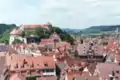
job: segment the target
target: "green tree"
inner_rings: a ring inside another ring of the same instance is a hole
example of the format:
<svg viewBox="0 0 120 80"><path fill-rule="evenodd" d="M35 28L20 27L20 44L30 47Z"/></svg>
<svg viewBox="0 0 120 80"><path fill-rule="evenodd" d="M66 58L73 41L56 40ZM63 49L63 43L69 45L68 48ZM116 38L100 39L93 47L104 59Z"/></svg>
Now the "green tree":
<svg viewBox="0 0 120 80"><path fill-rule="evenodd" d="M39 28L37 28L35 32L37 36L41 37L42 38L49 38L50 34L51 36L51 31L45 29Z"/></svg>
<svg viewBox="0 0 120 80"><path fill-rule="evenodd" d="M51 30L52 33L55 32L60 35L60 38L64 41L70 42L72 45L74 41L73 37L71 37L71 35L64 31L63 31L58 27L52 27Z"/></svg>
<svg viewBox="0 0 120 80"><path fill-rule="evenodd" d="M13 44L24 43L24 42L18 39L15 39L13 42Z"/></svg>
<svg viewBox="0 0 120 80"><path fill-rule="evenodd" d="M21 36L23 37L27 36L26 35L25 31L22 31Z"/></svg>
<svg viewBox="0 0 120 80"><path fill-rule="evenodd" d="M0 42L2 43L9 44L9 37L10 35L9 34L11 30L6 30L0 37Z"/></svg>

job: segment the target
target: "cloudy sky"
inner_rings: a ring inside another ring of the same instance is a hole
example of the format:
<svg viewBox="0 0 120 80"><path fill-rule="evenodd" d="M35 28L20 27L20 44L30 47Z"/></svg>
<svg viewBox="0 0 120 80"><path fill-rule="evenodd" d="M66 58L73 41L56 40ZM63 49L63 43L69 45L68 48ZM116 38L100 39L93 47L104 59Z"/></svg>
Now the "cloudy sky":
<svg viewBox="0 0 120 80"><path fill-rule="evenodd" d="M120 0L0 0L0 23L5 23L10 24L8 23L23 24L40 24L50 22L54 25L56 25L62 28L72 28L81 29L94 25L109 25L120 24Z"/></svg>

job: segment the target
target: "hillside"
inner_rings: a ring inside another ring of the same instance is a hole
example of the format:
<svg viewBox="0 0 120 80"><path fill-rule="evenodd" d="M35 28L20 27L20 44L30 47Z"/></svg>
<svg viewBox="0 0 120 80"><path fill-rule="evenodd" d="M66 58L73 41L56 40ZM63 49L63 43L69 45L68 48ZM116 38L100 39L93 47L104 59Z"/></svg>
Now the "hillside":
<svg viewBox="0 0 120 80"><path fill-rule="evenodd" d="M120 31L120 25L111 25L109 26L92 26L88 28L84 29L80 29L82 30L78 29L79 30L72 29L62 29L65 31L69 33L70 34L75 35L79 35L83 34L87 35L92 34L98 34L104 32L111 32L109 33L113 32L118 28L119 33Z"/></svg>
<svg viewBox="0 0 120 80"><path fill-rule="evenodd" d="M36 32L27 32L27 35L26 33L25 35L26 31L22 33L22 36L28 36L32 34L36 34L42 38L49 38L49 37L53 32L54 34L54 31L60 35L60 37L63 41L67 41L71 43L73 42L73 39L69 34L58 27L52 27L50 30L45 32L47 34L44 34L44 30L40 29L36 29ZM4 43L8 44L9 42L9 35L10 37L9 33L10 33L12 29L16 27L16 25L12 24L7 25L9 24L0 24L0 43Z"/></svg>
<svg viewBox="0 0 120 80"><path fill-rule="evenodd" d="M9 41L9 34L12 29L16 27L16 25L14 24L0 24L0 43L8 43Z"/></svg>
<svg viewBox="0 0 120 80"><path fill-rule="evenodd" d="M110 25L112 26L93 26L89 28L87 28L81 31L83 34L87 34L96 33L107 32L114 31L118 28L120 31L120 25L112 25L114 26Z"/></svg>
<svg viewBox="0 0 120 80"><path fill-rule="evenodd" d="M43 39L46 38L47 39L48 38L55 32L59 35L62 41L66 41L72 43L73 43L74 39L66 32L60 28L55 26L51 26L53 27L49 29L51 30L45 30L41 28L36 28L36 30L34 31L23 31L22 34L23 36L27 36L34 35L38 36Z"/></svg>
<svg viewBox="0 0 120 80"><path fill-rule="evenodd" d="M15 27L17 26L14 24L0 24L0 35L4 33L7 29L9 30L14 28Z"/></svg>

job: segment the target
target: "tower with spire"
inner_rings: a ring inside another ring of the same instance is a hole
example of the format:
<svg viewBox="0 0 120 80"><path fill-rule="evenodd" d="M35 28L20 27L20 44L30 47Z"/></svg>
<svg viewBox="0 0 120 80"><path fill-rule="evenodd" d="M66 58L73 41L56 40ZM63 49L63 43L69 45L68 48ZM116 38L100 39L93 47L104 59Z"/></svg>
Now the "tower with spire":
<svg viewBox="0 0 120 80"><path fill-rule="evenodd" d="M120 33L119 32L119 28L117 27L115 31L116 34Z"/></svg>
<svg viewBox="0 0 120 80"><path fill-rule="evenodd" d="M119 36L119 28L117 27L115 31L116 38L120 37Z"/></svg>

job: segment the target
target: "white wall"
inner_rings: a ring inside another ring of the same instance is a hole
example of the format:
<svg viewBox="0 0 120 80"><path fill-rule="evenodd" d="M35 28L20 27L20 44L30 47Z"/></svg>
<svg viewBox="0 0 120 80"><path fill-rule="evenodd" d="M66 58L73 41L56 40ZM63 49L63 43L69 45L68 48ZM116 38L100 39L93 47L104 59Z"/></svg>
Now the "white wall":
<svg viewBox="0 0 120 80"><path fill-rule="evenodd" d="M16 39L18 39L22 41L24 40L21 36L15 35L10 35L9 44L13 44L11 43Z"/></svg>
<svg viewBox="0 0 120 80"><path fill-rule="evenodd" d="M48 76L51 75L56 76L56 70L53 71L55 72L45 72L42 74Z"/></svg>

